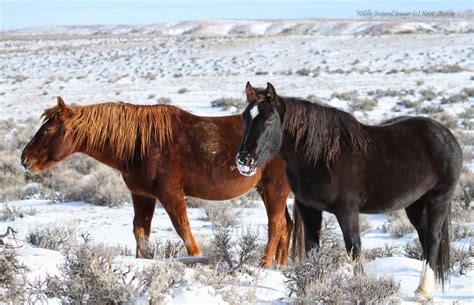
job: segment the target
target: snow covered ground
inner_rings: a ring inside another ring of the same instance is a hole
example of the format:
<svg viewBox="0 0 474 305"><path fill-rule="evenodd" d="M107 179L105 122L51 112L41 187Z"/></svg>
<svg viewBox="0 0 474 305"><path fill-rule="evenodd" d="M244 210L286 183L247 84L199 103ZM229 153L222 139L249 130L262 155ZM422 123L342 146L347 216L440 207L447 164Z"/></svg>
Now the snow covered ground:
<svg viewBox="0 0 474 305"><path fill-rule="evenodd" d="M379 95L375 106L369 109L355 110L354 115L363 122L370 123L405 114L433 115L428 111L419 111L405 106L409 102L420 101L419 108L439 107L459 121L473 122L472 114L465 116L474 104L472 95L449 104L442 101L473 87L474 67L473 18L449 21L441 20L431 22L324 20L292 21L229 21L185 22L143 26L62 27L6 30L0 37L0 120L12 119L19 122L30 117L39 118L44 108L53 106L53 96L61 95L68 103L86 104L118 100L142 104L154 104L165 98L191 112L203 115L222 115L233 112L211 107L211 101L222 97L243 99L244 84L249 80L255 85L264 86L268 80L273 83L279 94L304 97L314 95L326 103L350 111L355 101L334 94L355 91L356 102ZM33 208L38 212L12 221L0 222L0 233L4 233L9 225L19 230L18 239L23 240L29 230L40 224L75 222L80 230L90 233L95 242L126 246L134 251L135 241L132 232L133 209L130 203L116 208L102 207L81 202L56 204L41 199L10 202L10 207ZM283 282L284 278L280 270L257 270L254 276L232 284L227 287L244 295L254 295L253 302L279 304L292 302ZM421 272L421 261L399 256L377 259L364 265L366 272L381 275L389 274L401 282L402 302L410 303ZM64 257L57 251L35 248L20 242L19 260L31 268L30 279L56 273ZM166 300L169 304L203 304L224 303L221 292L190 280L168 292ZM467 275L453 274L449 289L444 293L437 291L434 302L474 303L474 276L472 272ZM382 247L385 243L405 244L413 242L413 233L401 238L393 238L382 229L387 220L384 215L370 215L370 231L362 237L362 248ZM240 227L258 227L262 243L266 240L266 217L263 205L260 201L257 208L243 208ZM157 207L152 225L152 239L174 239L178 238L164 210ZM201 219L203 212L199 209L188 209L192 231L199 242L208 240L212 233L212 224ZM435 93L433 99L422 99L426 90ZM138 265L144 261L124 256L127 261ZM467 248L473 240L466 239L458 244ZM467 165L474 171L474 160L467 160Z"/></svg>
<svg viewBox="0 0 474 305"><path fill-rule="evenodd" d="M57 251L32 247L22 242L28 232L37 226L54 223L60 225L74 224L78 226L78 232L88 232L95 242L104 242L110 245L119 245L134 249L135 243L132 232L132 223L133 208L130 203L118 208L111 208L82 203L52 204L43 200L27 200L10 203L10 206L27 210L34 207L37 214L14 220L0 223L0 232L5 232L8 225L18 229L18 245L13 239L8 239L9 244L22 247L18 251L19 261L30 268L29 277L32 281L38 277L43 278L47 275L58 275L58 268L64 261L63 255ZM263 303L284 304L294 301L288 294L281 271L259 269L254 276L248 276L230 284L228 288L238 292L245 301L252 294L255 302ZM413 302L413 292L418 284L422 265L422 261L399 256L384 258L379 258L364 264L365 272L381 276L386 275L393 276L401 284L401 299L408 304ZM222 295L213 288L197 282L191 279L168 293L167 304L215 304L224 303ZM474 302L474 271L464 275L453 273L448 290L444 293L438 291L434 297L435 302L456 302L465 303ZM391 244L401 245L413 242L414 234L410 234L400 239L395 238L383 232L383 226L386 220L384 215L369 215L370 229L362 238L362 244L365 249ZM250 225L254 228L259 227L262 242L265 241L266 229L265 208L261 205L254 208L245 208L239 226L234 228L235 232ZM169 219L162 208L157 208L152 225L152 238L162 239L177 239ZM212 223L200 220L203 212L199 209L189 209L188 213L192 229L198 241L202 242L212 237ZM145 260L128 257L120 257L125 261L132 264L142 264ZM458 246L468 246L471 241L465 240ZM192 268L188 268L190 273L194 272Z"/></svg>

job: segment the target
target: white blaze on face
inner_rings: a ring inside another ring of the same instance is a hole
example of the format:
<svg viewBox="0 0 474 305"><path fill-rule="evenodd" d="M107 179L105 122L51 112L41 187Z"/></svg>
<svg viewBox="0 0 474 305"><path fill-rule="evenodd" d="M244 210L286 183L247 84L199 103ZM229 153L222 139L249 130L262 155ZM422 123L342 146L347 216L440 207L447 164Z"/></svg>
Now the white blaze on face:
<svg viewBox="0 0 474 305"><path fill-rule="evenodd" d="M258 106L256 105L250 109L250 114L253 120L256 116L258 116L259 113Z"/></svg>

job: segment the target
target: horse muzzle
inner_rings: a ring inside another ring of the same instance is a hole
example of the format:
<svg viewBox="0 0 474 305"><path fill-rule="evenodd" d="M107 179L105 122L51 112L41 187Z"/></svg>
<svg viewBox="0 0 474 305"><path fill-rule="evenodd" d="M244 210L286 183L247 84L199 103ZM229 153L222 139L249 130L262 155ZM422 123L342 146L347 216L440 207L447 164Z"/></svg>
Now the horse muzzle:
<svg viewBox="0 0 474 305"><path fill-rule="evenodd" d="M21 158L21 166L22 170L26 173L32 173L32 171L31 170L35 162L35 160L29 160L22 155Z"/></svg>
<svg viewBox="0 0 474 305"><path fill-rule="evenodd" d="M252 158L250 154L248 152L244 152L240 153L240 151L236 156L235 161L238 170L241 175L249 177L255 175L257 171L257 163L254 158Z"/></svg>

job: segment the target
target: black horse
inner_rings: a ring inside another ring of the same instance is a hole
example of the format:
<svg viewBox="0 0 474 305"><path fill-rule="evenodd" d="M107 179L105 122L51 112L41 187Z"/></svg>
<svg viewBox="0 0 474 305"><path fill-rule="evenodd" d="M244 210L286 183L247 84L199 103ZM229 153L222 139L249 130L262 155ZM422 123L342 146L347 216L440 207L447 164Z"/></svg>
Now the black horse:
<svg viewBox="0 0 474 305"><path fill-rule="evenodd" d="M449 240L450 204L462 168L462 154L460 146L450 131L438 122L426 117L400 117L375 126L363 125L350 114L340 110L300 99L280 97L269 82L266 89L254 88L247 82L246 91L248 105L243 113L244 133L239 153L236 157L236 163L242 175L251 175L275 154L279 153L286 163L286 176L295 197L295 203L303 219L306 251L318 243L323 211L327 211L335 215L341 228L346 248L355 261L359 256L361 248L359 229L359 213L383 213L404 208L410 221L417 230L425 258L419 287L415 292L419 300L430 299L436 286L436 276L443 286L449 274Z"/></svg>

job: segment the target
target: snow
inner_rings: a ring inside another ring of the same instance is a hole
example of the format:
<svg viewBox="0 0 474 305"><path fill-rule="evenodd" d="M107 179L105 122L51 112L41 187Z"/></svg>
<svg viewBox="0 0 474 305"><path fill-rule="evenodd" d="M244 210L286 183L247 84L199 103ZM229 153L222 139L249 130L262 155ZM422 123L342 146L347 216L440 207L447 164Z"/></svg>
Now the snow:
<svg viewBox="0 0 474 305"><path fill-rule="evenodd" d="M34 207L39 213L14 220L0 223L0 232L5 232L8 225L16 228L19 232L17 236L18 243L11 239L7 239L8 243L20 247L17 251L19 260L31 269L28 275L30 280L58 274L58 268L64 260L61 252L33 247L23 242L28 229L38 225L62 222L77 222L80 231L87 231L92 237L94 242L104 242L111 245L127 246L133 250L135 246L132 229L133 208L128 204L120 208L111 208L81 203L51 204L43 200L26 200L9 203L13 207L26 208ZM222 294L230 290L245 299L252 298L255 302L264 303L286 304L292 301L287 292L281 270L255 268L253 276L247 275L229 284L219 292L212 287L202 284L192 277L194 270L189 266L186 271L184 283L166 293L165 304L172 304L225 304ZM364 272L381 276L393 276L395 280L400 282L402 300L408 304L413 303L413 292L418 286L423 262L409 258L396 256L387 258L379 258L364 264ZM453 274L448 288L445 293L437 289L434 297L436 302L451 302L455 300L462 302L474 302L474 271L466 275ZM385 215L369 215L371 228L369 232L362 236L362 247L366 249L377 247L381 247L385 244L396 244L401 245L413 242L414 234L398 239L382 232L381 228L386 221ZM243 208L242 222L233 232L251 225L255 228L258 226L262 244L266 239L266 217L264 207ZM162 240L178 238L170 226L170 220L162 208L157 208L152 223L152 239L156 238ZM212 235L212 224L198 219L200 214L200 209L188 209L192 231L199 241L208 240ZM142 268L153 261L121 256L116 260ZM467 247L471 241L458 241L457 245ZM332 216L325 213L325 218Z"/></svg>
<svg viewBox="0 0 474 305"><path fill-rule="evenodd" d="M403 294L403 299L408 303L415 303L413 299L413 291L418 287L422 265L421 261L404 257L390 257L386 258L378 258L364 265L364 271L373 274L380 276L394 276L394 278L400 282L401 291ZM474 302L474 273L471 272L471 274L467 276L452 276L446 292L444 294L441 289L437 290L434 296L434 300L441 303L445 302L449 302L454 299L463 303Z"/></svg>

